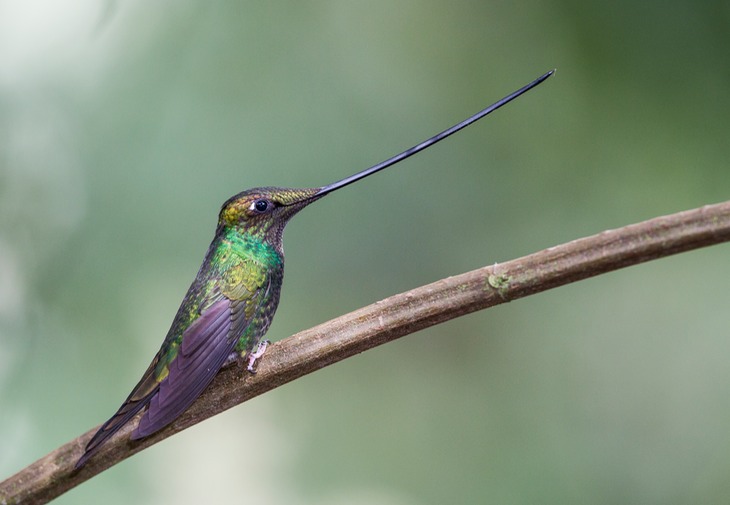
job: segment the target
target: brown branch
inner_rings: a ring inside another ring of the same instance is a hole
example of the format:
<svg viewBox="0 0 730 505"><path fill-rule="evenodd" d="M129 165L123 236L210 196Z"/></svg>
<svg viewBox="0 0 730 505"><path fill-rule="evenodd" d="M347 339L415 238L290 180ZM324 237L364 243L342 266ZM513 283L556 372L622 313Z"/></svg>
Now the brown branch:
<svg viewBox="0 0 730 505"><path fill-rule="evenodd" d="M122 460L188 427L251 398L326 366L416 331L472 312L603 273L658 258L730 240L730 201L650 220L602 233L538 252L525 257L458 275L394 296L277 342L269 348L255 377L243 372L242 367L230 366L221 371L208 389L180 418L160 432L138 442L129 441L129 436L136 422L130 423L105 444L103 449L78 472L73 467L94 429L50 453L0 484L0 504L38 504L45 503Z"/></svg>

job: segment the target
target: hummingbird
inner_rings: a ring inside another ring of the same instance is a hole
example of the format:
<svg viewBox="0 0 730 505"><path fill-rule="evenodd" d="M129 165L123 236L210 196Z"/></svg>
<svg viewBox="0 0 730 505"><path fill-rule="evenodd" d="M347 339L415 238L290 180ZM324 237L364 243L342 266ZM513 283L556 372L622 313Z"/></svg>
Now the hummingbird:
<svg viewBox="0 0 730 505"><path fill-rule="evenodd" d="M335 191L395 164L429 147L477 121L543 82L553 74L552 70L463 121L395 156L346 178L322 187L291 189L275 187L262 187L246 190L228 199L221 208L215 234L199 270L176 314L161 347L139 382L115 414L101 426L87 444L75 466L78 470L101 448L106 441L140 412L144 411L131 437L134 441L149 436L170 424L194 402L225 364L241 359L250 373L255 373L257 361L263 354L269 341L261 340L269 328L278 305L284 272L283 231L290 219L308 205Z"/></svg>

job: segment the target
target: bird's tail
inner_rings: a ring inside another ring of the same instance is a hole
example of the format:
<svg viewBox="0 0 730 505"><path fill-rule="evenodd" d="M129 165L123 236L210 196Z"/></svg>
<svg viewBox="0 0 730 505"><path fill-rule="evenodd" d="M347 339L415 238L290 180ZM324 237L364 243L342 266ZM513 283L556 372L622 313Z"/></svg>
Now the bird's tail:
<svg viewBox="0 0 730 505"><path fill-rule="evenodd" d="M92 456L98 452L102 445L149 403L151 399L157 392L157 387L155 389L143 397L138 399L133 399L131 395L111 418L103 424L89 441L86 446L84 454L80 457L75 466L75 470L81 468Z"/></svg>

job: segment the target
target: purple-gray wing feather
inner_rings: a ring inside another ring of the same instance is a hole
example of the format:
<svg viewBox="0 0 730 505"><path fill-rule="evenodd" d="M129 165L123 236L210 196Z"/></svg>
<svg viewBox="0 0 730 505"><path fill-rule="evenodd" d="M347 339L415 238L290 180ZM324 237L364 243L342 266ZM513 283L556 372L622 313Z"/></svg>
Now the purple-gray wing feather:
<svg viewBox="0 0 730 505"><path fill-rule="evenodd" d="M155 378L155 369L160 357L158 353L141 380L114 416L102 425L86 446L84 453L75 466L78 470L101 448L102 444L107 440L145 407L149 407L130 438L137 439L147 436L165 427L190 406L212 380L234 349L240 337L252 322L244 316L245 303L223 297L211 305L184 331L180 350L174 360L170 363L168 376L158 384Z"/></svg>
<svg viewBox="0 0 730 505"><path fill-rule="evenodd" d="M184 332L180 350L177 356L169 366L169 374L160 384L157 394L151 398L148 409L130 438L139 439L148 436L169 424L189 407L213 379L233 350L243 329L239 328L232 332L232 322L239 319L236 309L244 304L224 298L214 303Z"/></svg>

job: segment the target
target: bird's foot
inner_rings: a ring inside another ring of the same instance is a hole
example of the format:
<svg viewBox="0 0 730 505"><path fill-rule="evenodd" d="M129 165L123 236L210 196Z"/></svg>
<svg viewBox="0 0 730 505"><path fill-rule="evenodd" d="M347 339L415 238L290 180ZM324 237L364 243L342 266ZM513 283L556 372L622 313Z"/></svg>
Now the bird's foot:
<svg viewBox="0 0 730 505"><path fill-rule="evenodd" d="M268 340L262 340L258 345L256 351L249 354L248 359L248 363L246 368L249 373L254 374L256 373L256 363L264 354L268 346L271 342Z"/></svg>

